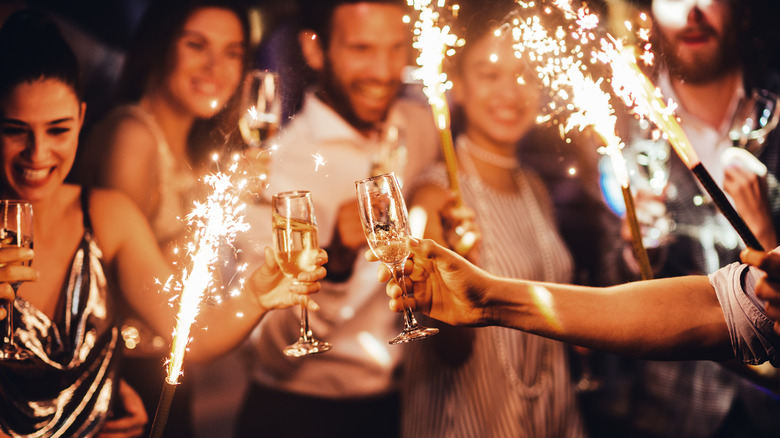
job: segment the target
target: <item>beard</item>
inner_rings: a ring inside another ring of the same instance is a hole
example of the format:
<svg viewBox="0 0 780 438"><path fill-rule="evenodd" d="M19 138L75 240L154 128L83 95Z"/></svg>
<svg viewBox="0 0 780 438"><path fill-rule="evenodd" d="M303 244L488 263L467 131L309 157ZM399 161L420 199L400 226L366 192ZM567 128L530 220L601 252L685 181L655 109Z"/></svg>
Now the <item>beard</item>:
<svg viewBox="0 0 780 438"><path fill-rule="evenodd" d="M359 115L353 106L348 88L351 85L342 83L334 72L332 65L326 57L323 67L319 74L319 82L320 86L316 93L319 98L330 106L348 123L359 131L365 132L374 128L381 122L385 120L390 109L390 105L377 117L372 117L370 121ZM393 87L398 91L401 85L400 79L386 86Z"/></svg>
<svg viewBox="0 0 780 438"><path fill-rule="evenodd" d="M688 29L679 32L670 38L659 31L659 45L664 62L671 76L692 84L704 84L720 78L726 74L739 69L740 65L734 26L727 26L720 35L716 30L707 24L703 24L700 28L694 30L705 34L715 39L715 46L700 50L684 50L680 35L684 35Z"/></svg>

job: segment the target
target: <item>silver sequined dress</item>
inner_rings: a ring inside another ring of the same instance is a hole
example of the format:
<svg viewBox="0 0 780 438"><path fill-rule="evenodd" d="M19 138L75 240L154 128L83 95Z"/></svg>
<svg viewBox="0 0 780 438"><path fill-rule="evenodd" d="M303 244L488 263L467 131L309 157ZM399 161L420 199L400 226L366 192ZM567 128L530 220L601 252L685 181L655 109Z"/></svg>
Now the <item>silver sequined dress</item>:
<svg viewBox="0 0 780 438"><path fill-rule="evenodd" d="M85 233L73 259L69 275L52 320L28 302L20 298L16 298L14 311L16 340L33 354L33 358L23 362L0 361L0 430L12 436L57 437L96 437L110 411L117 381L117 373L119 332L114 308L107 290L100 250L93 239L88 213L87 203L88 193L82 196Z"/></svg>

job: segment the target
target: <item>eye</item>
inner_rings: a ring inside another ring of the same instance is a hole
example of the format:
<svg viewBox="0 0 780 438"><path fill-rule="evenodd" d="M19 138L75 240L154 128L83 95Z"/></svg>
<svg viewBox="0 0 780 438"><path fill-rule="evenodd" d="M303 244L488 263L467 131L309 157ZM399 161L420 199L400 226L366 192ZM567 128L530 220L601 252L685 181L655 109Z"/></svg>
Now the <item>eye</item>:
<svg viewBox="0 0 780 438"><path fill-rule="evenodd" d="M27 130L25 128L16 126L4 126L0 128L0 133L5 136L16 136L23 135L25 134Z"/></svg>
<svg viewBox="0 0 780 438"><path fill-rule="evenodd" d="M205 49L206 45L204 42L195 39L189 38L185 39L184 43L185 47L195 50L200 51Z"/></svg>
<svg viewBox="0 0 780 438"><path fill-rule="evenodd" d="M46 130L49 135L56 136L60 135L65 134L71 131L71 128L67 127L52 127Z"/></svg>
<svg viewBox="0 0 780 438"><path fill-rule="evenodd" d="M242 59L244 55L244 51L241 49L229 49L226 53L227 58L233 60L238 59Z"/></svg>

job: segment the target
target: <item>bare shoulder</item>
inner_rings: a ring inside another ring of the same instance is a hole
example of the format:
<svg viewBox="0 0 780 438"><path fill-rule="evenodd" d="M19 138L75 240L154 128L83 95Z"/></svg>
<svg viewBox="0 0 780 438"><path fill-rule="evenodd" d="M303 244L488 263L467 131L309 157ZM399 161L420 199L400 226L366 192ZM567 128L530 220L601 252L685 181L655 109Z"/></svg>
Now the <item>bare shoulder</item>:
<svg viewBox="0 0 780 438"><path fill-rule="evenodd" d="M96 137L92 140L97 143L102 143L104 147L111 149L114 154L124 155L128 153L141 154L147 154L156 153L158 143L154 133L148 124L142 120L130 114L122 114L105 121L107 122L96 133Z"/></svg>
<svg viewBox="0 0 780 438"><path fill-rule="evenodd" d="M149 226L145 218L135 203L126 195L118 190L93 188L90 193L90 215L95 235L99 242L106 259L112 259L117 250L126 240L131 238L139 232L146 232Z"/></svg>

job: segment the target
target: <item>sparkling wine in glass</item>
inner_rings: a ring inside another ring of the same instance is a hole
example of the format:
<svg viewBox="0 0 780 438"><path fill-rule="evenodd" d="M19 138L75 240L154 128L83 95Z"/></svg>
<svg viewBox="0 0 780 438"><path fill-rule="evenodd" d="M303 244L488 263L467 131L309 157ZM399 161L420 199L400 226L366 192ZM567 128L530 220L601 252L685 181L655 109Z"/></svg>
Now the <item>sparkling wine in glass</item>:
<svg viewBox="0 0 780 438"><path fill-rule="evenodd" d="M280 125L281 115L280 79L277 73L268 71L254 70L247 74L243 84L241 102L241 113L238 124L240 133L247 147L245 153L251 178L249 190L253 193L260 193L265 186L270 158L268 140L276 134Z"/></svg>
<svg viewBox="0 0 780 438"><path fill-rule="evenodd" d="M292 191L275 194L272 200L272 215L273 241L276 260L282 272L295 283L298 275L303 272L312 271L317 268L316 259L319 252L316 221L310 191ZM324 352L330 350L332 344L315 339L308 324L308 298L305 294L300 297L301 313L300 337L298 341L284 348L284 354L288 356L300 357L305 355Z"/></svg>
<svg viewBox="0 0 780 438"><path fill-rule="evenodd" d="M12 246L32 248L33 238L33 221L32 206L28 201L14 200L0 200L0 213L2 217L2 228L0 228L0 247ZM7 305L6 331L3 337L3 344L0 350L0 360L25 360L30 357L30 353L16 344L14 324L14 304L12 300ZM15 292L17 292L21 282L11 284Z"/></svg>
<svg viewBox="0 0 780 438"><path fill-rule="evenodd" d="M404 325L402 333L388 342L392 344L402 343L425 338L436 334L439 330L435 328L427 328L419 325L406 303L407 294L403 270L404 264L410 253L409 241L410 231L407 211L397 179L393 173L389 173L356 181L356 188L361 220L368 243L373 252L391 271L394 278L402 289L404 310Z"/></svg>

